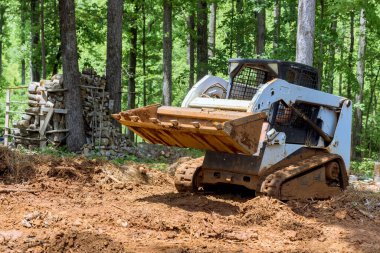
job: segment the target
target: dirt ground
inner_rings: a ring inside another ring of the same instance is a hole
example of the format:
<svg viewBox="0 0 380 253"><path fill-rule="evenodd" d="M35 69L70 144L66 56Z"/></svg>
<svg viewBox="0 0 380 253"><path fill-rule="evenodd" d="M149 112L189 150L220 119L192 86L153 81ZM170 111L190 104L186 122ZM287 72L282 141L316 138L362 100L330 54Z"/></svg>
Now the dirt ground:
<svg viewBox="0 0 380 253"><path fill-rule="evenodd" d="M33 157L15 154L0 148L0 252L258 252L380 252L380 198L379 189L373 185L358 183L341 195L331 200L325 201L290 202L286 203L264 197L243 196L237 193L229 194L180 194L176 192L173 183L173 177L166 173L151 169L147 164L132 163L119 167L103 161L87 160L83 158L63 159L41 156Z"/></svg>

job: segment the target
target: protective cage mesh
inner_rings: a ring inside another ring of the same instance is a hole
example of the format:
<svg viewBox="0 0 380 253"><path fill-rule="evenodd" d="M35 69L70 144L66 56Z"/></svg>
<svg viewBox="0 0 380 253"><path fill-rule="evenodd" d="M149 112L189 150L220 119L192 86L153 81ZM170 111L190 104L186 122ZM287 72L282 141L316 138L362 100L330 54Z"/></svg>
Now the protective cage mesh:
<svg viewBox="0 0 380 253"><path fill-rule="evenodd" d="M312 127L308 124L291 109L286 107L283 103L279 103L274 126L275 129L280 132L285 132L287 139L287 143L291 143L311 145L316 145L318 140L318 135ZM292 105L301 112L318 126L318 122L316 117L320 107L308 104L299 103Z"/></svg>
<svg viewBox="0 0 380 253"><path fill-rule="evenodd" d="M287 71L286 76L286 81L305 87L315 89L319 89L318 81L318 77L317 73L307 70L293 66Z"/></svg>
<svg viewBox="0 0 380 253"><path fill-rule="evenodd" d="M248 67L244 67L233 79L231 88L229 98L232 99L251 100L256 93L258 89L259 84L264 83L266 76L266 72L262 70L254 68Z"/></svg>
<svg viewBox="0 0 380 253"><path fill-rule="evenodd" d="M285 107L286 106L281 103L280 102L278 109L275 123L278 125L284 126L288 126L300 128L306 126L308 126L302 118L300 117L289 108ZM318 107L306 104L294 104L296 105L292 105L301 112L307 117L310 119L312 118L314 110L318 109Z"/></svg>

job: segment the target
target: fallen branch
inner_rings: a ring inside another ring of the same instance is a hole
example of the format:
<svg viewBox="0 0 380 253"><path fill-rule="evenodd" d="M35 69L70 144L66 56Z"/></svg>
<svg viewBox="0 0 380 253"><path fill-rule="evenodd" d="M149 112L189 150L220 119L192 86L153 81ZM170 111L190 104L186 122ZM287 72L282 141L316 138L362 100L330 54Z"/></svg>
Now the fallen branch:
<svg viewBox="0 0 380 253"><path fill-rule="evenodd" d="M126 212L128 211L120 207L113 204L111 205L116 208L125 212Z"/></svg>
<svg viewBox="0 0 380 253"><path fill-rule="evenodd" d="M374 219L374 216L370 213L365 211L358 208L357 209L358 211L365 216L371 219Z"/></svg>

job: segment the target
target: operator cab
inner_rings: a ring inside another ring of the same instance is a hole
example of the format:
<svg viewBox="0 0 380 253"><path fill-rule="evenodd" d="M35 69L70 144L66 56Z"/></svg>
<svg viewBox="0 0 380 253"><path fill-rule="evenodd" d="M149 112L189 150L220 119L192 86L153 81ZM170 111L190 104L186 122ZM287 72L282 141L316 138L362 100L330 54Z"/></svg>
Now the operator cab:
<svg viewBox="0 0 380 253"><path fill-rule="evenodd" d="M251 100L259 89L261 84L264 84L276 78L282 79L290 83L301 86L317 90L320 90L318 74L317 70L309 66L298 63L275 60L253 59L229 59L229 80L230 84L226 96L228 99ZM286 135L286 143L298 144L314 146L318 144L319 135L309 125L305 124L304 120L293 112L280 101L273 104L271 110L272 117L268 120L271 128L275 128L277 132L284 132ZM318 126L322 124L321 120L317 118L320 107L300 101L295 101L294 107L300 111Z"/></svg>
<svg viewBox="0 0 380 253"><path fill-rule="evenodd" d="M230 89L227 94L227 99L251 100L256 93L260 85L268 82L276 78L279 78L285 80L290 83L313 89L320 90L318 74L317 70L309 66L298 63L275 60L253 59L229 59L229 75Z"/></svg>

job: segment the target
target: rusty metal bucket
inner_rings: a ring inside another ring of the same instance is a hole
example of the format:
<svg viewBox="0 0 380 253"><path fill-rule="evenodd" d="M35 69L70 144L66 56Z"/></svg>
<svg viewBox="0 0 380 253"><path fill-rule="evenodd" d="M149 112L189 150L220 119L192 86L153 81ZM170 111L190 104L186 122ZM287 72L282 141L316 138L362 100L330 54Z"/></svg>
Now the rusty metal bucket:
<svg viewBox="0 0 380 253"><path fill-rule="evenodd" d="M237 153L250 155L256 153L263 124L266 117L265 113L255 113L230 111L211 109L183 108L157 105L151 105L144 107L130 110L111 115L119 122L150 143L155 144L161 144L169 146L185 147L229 153Z"/></svg>

